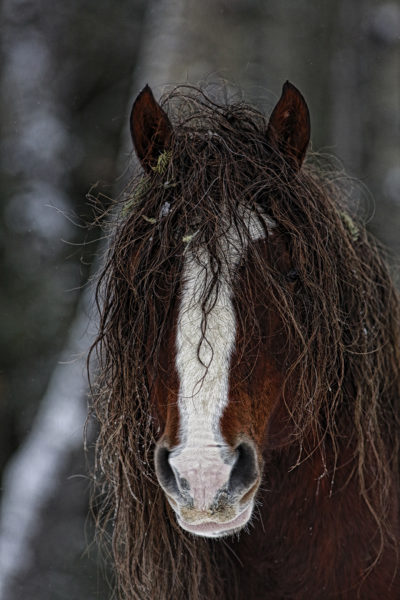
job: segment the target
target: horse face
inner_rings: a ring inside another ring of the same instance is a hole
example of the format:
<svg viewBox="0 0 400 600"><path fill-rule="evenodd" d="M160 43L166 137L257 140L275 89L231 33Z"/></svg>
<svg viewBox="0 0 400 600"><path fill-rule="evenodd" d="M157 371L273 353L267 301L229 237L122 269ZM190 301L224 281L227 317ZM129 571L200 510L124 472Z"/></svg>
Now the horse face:
<svg viewBox="0 0 400 600"><path fill-rule="evenodd" d="M218 537L234 533L245 525L251 517L263 470L263 453L269 421L280 397L284 341L281 323L276 313L269 308L268 291L258 285L256 268L244 248L242 256L237 253L237 245L228 241L224 254L228 263L222 269L218 283L208 300L209 310L203 311L203 294L209 283L210 273L209 257L206 250L195 256L188 254L182 276L181 288L174 321L161 353L161 368L152 385L153 400L163 431L155 451L155 464L158 480L182 527L192 533L208 537ZM280 268L290 270L289 260L283 239L272 230L267 238L256 241L258 255L269 261L274 260L273 254L279 252ZM246 301L252 303L251 316L245 305Z"/></svg>
<svg viewBox="0 0 400 600"><path fill-rule="evenodd" d="M232 228L227 233L219 259L221 267L217 284L210 285L214 275L207 248L197 248L196 253L187 252L182 276L180 293L175 312L175 320L158 358L157 373L152 374L151 392L163 431L155 452L155 467L159 482L182 527L192 533L208 537L218 537L234 533L244 526L251 517L263 470L262 455L268 424L279 399L282 383L282 358L284 343L279 317L269 308L268 291L257 286L257 272L250 278L251 264L246 265L248 249ZM287 82L280 100L272 113L267 132L269 143L285 156L295 172L300 168L309 140L309 123L308 110L300 93ZM150 89L146 87L136 100L132 113L132 137L137 154L145 169L152 170L160 152L170 146L174 134L168 117L155 101ZM274 224L265 219L263 227L250 212L241 216L250 246L264 243L265 259L272 260L272 247L278 247ZM242 288L249 286L252 309L252 328L248 332L246 322L247 300ZM286 248L281 257L287 256Z"/></svg>

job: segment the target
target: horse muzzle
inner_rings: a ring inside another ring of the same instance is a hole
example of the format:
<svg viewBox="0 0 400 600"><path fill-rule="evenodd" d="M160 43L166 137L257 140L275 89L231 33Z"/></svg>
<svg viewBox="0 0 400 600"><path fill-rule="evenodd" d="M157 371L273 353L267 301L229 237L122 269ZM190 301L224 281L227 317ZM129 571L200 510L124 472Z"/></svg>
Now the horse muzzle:
<svg viewBox="0 0 400 600"><path fill-rule="evenodd" d="M236 533L249 522L254 508L254 499L259 486L261 470L255 447L250 440L243 440L233 449L225 444L207 444L203 446L179 446L171 450L163 440L157 444L155 455L155 464L158 480L177 516L178 522L182 528L196 535L207 537L220 537Z"/></svg>

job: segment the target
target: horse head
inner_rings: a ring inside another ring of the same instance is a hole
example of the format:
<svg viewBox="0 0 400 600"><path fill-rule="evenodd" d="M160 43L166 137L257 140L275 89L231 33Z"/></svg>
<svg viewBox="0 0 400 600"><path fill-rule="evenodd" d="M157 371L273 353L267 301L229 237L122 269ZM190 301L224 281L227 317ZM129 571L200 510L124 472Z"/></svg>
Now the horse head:
<svg viewBox="0 0 400 600"><path fill-rule="evenodd" d="M260 275L260 270L277 273L288 293L293 295L296 284L296 272L291 261L287 236L261 205L253 206L238 198L233 211L229 208L232 204L219 192L214 205L219 223L218 235L201 238L187 245L182 254L181 269L168 325L159 344L156 365L149 373L151 404L160 427L160 433L155 452L155 468L158 480L182 528L192 533L207 537L219 537L237 532L248 523L252 516L263 475L265 447L273 416L278 412L288 355L284 325L273 299L274 291ZM265 153L280 157L287 167L288 176L296 177L301 167L310 137L309 112L303 97L288 81L264 131ZM160 157L174 156L178 135L165 112L154 98L147 85L134 102L131 118L131 132L136 153L149 177L160 168ZM215 158L210 158L203 179L213 181L213 165L223 142L213 130L204 133L216 146ZM197 168L187 155L179 160L188 178ZM245 197L253 182L250 168L241 186ZM207 202L202 188L200 198L194 189L192 203ZM201 231L202 223L192 225L192 237ZM175 167L174 179L176 187L183 174ZM235 136L230 135L231 152L236 153ZM194 135L193 144L201 148L202 139ZM166 209L173 210L173 196ZM227 118L227 127L232 126L232 119ZM209 194L216 195L211 184Z"/></svg>

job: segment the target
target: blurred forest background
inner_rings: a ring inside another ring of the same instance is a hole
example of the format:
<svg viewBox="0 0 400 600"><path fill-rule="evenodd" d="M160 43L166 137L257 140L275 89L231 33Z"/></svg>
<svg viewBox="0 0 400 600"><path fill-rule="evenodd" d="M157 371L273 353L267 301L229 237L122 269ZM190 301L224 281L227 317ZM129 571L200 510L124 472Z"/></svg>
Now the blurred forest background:
<svg viewBox="0 0 400 600"><path fill-rule="evenodd" d="M104 203L121 190L133 158L128 139L128 113L133 99L147 81L158 98L165 84L223 80L239 85L244 97L268 113L280 95L282 84L287 78L302 90L311 110L313 149L334 154L366 190L370 230L389 248L395 266L400 254L400 6L397 0L125 0L116 2L85 0L2 0L0 7L1 30L0 95L1 158L0 241L0 464L1 486L0 539L0 600L102 600L110 597L109 576L91 543L93 532L88 512L89 478L83 447L83 431L87 407L85 358L95 324L92 280L105 245L99 228L85 226L95 217L85 195L94 184Z"/></svg>

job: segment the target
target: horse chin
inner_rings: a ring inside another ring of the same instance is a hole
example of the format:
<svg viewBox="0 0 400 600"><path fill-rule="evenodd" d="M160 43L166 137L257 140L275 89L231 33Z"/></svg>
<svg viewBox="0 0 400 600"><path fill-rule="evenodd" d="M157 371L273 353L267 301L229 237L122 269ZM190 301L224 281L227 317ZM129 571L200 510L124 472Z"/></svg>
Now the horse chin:
<svg viewBox="0 0 400 600"><path fill-rule="evenodd" d="M182 515L175 511L177 516L177 520L179 524L185 531L198 536L212 538L219 538L236 534L249 522L253 511L253 501L247 507L238 514L232 520L217 520L211 516L200 516L192 522L188 522Z"/></svg>

